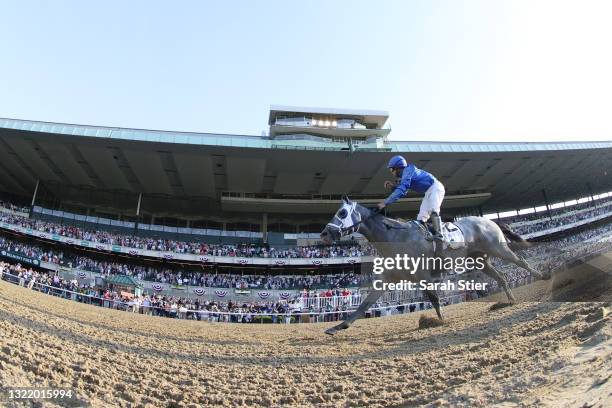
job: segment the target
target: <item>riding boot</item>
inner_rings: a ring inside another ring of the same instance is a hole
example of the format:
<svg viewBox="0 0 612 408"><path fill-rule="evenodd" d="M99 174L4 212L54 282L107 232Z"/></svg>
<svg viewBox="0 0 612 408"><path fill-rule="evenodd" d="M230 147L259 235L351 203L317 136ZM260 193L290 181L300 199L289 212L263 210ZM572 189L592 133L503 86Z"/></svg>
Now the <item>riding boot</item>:
<svg viewBox="0 0 612 408"><path fill-rule="evenodd" d="M443 241L443 236L441 232L441 220L439 214L438 214L434 212L431 215L432 223L433 231L434 229L433 237L436 241L441 242Z"/></svg>
<svg viewBox="0 0 612 408"><path fill-rule="evenodd" d="M424 228L426 232L425 239L430 242L434 240L434 237L431 232L426 222L422 221L420 221Z"/></svg>

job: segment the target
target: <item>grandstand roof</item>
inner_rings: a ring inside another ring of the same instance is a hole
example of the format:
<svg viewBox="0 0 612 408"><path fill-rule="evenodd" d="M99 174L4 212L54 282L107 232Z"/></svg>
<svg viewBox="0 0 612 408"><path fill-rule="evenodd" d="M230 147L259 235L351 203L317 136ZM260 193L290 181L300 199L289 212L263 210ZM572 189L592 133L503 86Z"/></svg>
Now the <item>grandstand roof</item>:
<svg viewBox="0 0 612 408"><path fill-rule="evenodd" d="M376 142L353 145L313 137L280 141L264 136L230 135L147 130L77 125L0 118L0 190L31 197L38 180L57 191L68 201L101 202L110 191L174 200L179 198L187 199L186 212L191 198L205 199L215 202L221 211L240 212L295 212L326 213L335 208L339 195L348 194L358 199L378 199L385 194L382 183L390 177L385 163L393 154L402 153L418 166L431 172L445 184L449 205L457 208L482 206L485 211L514 209L544 204L543 189L551 202L612 190L612 141L588 142L518 143L433 142ZM402 203L404 210L416 210L419 201L414 199Z"/></svg>

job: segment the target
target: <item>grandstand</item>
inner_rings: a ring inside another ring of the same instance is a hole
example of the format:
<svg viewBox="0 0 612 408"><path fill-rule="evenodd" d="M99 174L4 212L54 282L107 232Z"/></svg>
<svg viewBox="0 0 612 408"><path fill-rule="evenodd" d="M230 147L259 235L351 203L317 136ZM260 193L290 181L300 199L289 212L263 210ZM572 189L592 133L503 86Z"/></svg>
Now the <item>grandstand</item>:
<svg viewBox="0 0 612 408"><path fill-rule="evenodd" d="M201 237L221 243L236 243L238 239L273 244L295 244L299 233L318 233L343 193L365 204L377 202L384 193L383 182L388 176L386 162L393 154L402 153L418 166L436 175L444 184L447 190L443 211L448 216L520 210L599 195L611 191L608 172L612 165L612 142L504 143L399 142L389 140L388 113L379 111L284 107L272 107L268 119L268 136L227 135L171 132L0 119L0 189L10 201L30 206L34 216L62 218L65 222L101 224L104 229L135 229L138 234L163 232ZM408 196L393 207L394 214L408 218L414 215L420 201L418 196Z"/></svg>
<svg viewBox="0 0 612 408"><path fill-rule="evenodd" d="M370 279L363 271L376 253L358 234L334 246L321 245L317 235L337 207L340 195L347 194L365 204L377 203L384 195L383 182L388 176L386 165L389 156L400 152L441 179L448 190L441 213L447 218L477 215L500 220L530 240L549 241L528 256L543 269L555 268L570 258L566 256L542 260L541 254L554 249L574 256L608 246L612 213L612 185L608 173L612 163L612 142L518 143L470 143L398 142L389 140L388 112L378 111L274 106L269 111L267 136L223 135L171 132L0 119L0 246L3 260L28 266L16 278L32 279L33 274L60 287L101 295L105 292L104 279L122 275L134 280L134 292L171 297L193 306L192 299L259 302L269 299L293 299L325 293L332 297L361 296ZM412 194L391 208L391 216L413 218L421 198ZM506 271L514 285L527 283L531 277L513 270ZM590 240L585 250L577 244ZM452 294L466 299L474 294ZM386 299L398 303L407 299Z"/></svg>

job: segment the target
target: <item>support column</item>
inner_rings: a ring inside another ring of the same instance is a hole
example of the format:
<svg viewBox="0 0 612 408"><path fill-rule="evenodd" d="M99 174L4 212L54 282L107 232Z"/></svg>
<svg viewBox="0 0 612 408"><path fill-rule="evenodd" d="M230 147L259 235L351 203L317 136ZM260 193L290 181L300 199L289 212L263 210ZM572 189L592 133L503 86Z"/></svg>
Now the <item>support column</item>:
<svg viewBox="0 0 612 408"><path fill-rule="evenodd" d="M262 215L261 228L263 243L266 244L268 243L268 238L267 234L268 230L268 215L267 213L263 213Z"/></svg>
<svg viewBox="0 0 612 408"><path fill-rule="evenodd" d="M542 192L544 199L547 211L547 213L550 219L552 220L552 216L551 214L549 202L547 197L545 189L542 189Z"/></svg>
<svg viewBox="0 0 612 408"><path fill-rule="evenodd" d="M481 217L483 217L483 213L482 208L481 206L478 206L478 215Z"/></svg>
<svg viewBox="0 0 612 408"><path fill-rule="evenodd" d="M597 205L594 199L594 196L592 188L589 182L586 183L588 189L592 204L593 205L596 207L597 207Z"/></svg>
<svg viewBox="0 0 612 408"><path fill-rule="evenodd" d="M142 193L139 193L138 201L137 206L136 212L136 216L139 217L140 213L142 197Z"/></svg>
<svg viewBox="0 0 612 408"><path fill-rule="evenodd" d="M141 207L142 193L139 193L136 212L136 221L134 225L134 232L136 236L138 231L139 221L140 211Z"/></svg>
<svg viewBox="0 0 612 408"><path fill-rule="evenodd" d="M39 186L40 182L40 179L38 179L36 183L35 189L33 195L31 203L31 206L32 208L35 204L35 202Z"/></svg>

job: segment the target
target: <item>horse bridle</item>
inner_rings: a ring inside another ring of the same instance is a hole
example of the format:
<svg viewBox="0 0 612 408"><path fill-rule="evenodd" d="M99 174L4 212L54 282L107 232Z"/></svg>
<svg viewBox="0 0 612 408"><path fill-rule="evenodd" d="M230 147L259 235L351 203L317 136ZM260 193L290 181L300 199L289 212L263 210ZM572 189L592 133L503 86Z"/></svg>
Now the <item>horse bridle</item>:
<svg viewBox="0 0 612 408"><path fill-rule="evenodd" d="M380 210L378 208L372 209L370 214L368 216L362 217L361 212L355 211L357 202L352 202L350 208L350 214L347 210L347 215L344 220L338 216L338 211L332 219L338 219L343 226L346 219L352 220L352 214L356 213L359 217L358 221L349 226L344 227L330 222L326 225L335 228L340 232L340 237L351 234L359 231L359 228L361 224L379 214L380 214Z"/></svg>

